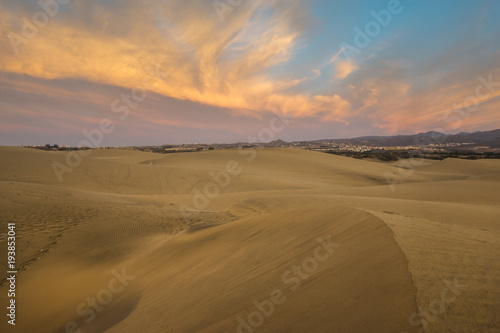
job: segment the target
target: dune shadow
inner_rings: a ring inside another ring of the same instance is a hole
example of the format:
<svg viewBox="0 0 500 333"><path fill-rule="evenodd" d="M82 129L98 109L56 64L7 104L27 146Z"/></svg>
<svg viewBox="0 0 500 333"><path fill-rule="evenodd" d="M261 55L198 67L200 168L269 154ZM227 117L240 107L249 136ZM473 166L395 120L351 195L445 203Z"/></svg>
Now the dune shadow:
<svg viewBox="0 0 500 333"><path fill-rule="evenodd" d="M116 325L128 317L135 309L141 297L141 293L136 292L114 300L109 305L104 305L101 312L94 311L95 316L92 320L91 316L87 313L83 316L76 317L72 320L82 332L89 333L101 333ZM61 327L57 332L65 332L65 327ZM89 306L86 310L92 309Z"/></svg>

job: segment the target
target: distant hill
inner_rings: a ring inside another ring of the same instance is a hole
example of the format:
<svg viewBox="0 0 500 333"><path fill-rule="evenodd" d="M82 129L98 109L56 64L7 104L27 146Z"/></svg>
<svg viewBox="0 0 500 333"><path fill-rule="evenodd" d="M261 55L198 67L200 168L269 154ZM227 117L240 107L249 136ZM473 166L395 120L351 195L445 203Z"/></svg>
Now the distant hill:
<svg viewBox="0 0 500 333"><path fill-rule="evenodd" d="M470 133L446 134L433 131L411 135L381 136L367 136L348 139L336 139L316 140L310 142L326 142L345 143L358 145L377 146L383 146L387 147L396 146L425 145L435 143L473 143L476 145L483 145L500 148L500 129L496 130Z"/></svg>

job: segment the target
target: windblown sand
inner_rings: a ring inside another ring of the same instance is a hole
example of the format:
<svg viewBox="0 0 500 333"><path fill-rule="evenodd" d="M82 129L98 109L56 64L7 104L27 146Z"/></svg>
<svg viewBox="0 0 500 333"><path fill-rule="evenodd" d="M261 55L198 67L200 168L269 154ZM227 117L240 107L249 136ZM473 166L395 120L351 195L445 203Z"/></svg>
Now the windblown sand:
<svg viewBox="0 0 500 333"><path fill-rule="evenodd" d="M94 150L59 181L52 167L52 162L66 163L66 153L14 147L0 147L0 207L2 214L0 290L3 310L7 306L6 261L6 223L15 221L17 234L17 258L16 327L10 326L2 313L1 332L272 332L500 332L500 160L407 161L387 164L294 149L234 150L163 155L125 150ZM398 181L388 186L387 178Z"/></svg>

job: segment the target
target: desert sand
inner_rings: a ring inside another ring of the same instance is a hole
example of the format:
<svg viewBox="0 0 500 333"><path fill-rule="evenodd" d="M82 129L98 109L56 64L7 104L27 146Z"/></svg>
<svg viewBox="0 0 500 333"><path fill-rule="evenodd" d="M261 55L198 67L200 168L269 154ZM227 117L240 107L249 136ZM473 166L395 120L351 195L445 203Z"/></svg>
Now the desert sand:
<svg viewBox="0 0 500 333"><path fill-rule="evenodd" d="M59 181L52 167L53 162L66 163L67 153L16 147L0 147L0 206L2 217L0 274L2 307L6 307L6 223L16 222L17 241L16 326L10 326L2 313L1 332L396 332L500 332L500 160L471 160L416 161L381 163L295 149L229 150L165 155L118 149L94 150ZM387 178L398 180L388 185Z"/></svg>

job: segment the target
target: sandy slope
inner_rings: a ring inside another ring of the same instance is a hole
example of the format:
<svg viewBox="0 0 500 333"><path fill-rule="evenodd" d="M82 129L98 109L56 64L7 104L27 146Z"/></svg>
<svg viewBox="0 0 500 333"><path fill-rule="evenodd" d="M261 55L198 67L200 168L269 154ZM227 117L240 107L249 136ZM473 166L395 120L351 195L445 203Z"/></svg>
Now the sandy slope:
<svg viewBox="0 0 500 333"><path fill-rule="evenodd" d="M66 153L0 146L0 208L2 212L2 253L6 253L5 224L16 221L18 277L16 329L1 321L1 332L62 332L66 331L101 332L417 332L500 332L500 208L500 161L467 161L451 159L421 163L379 163L293 149L235 150L163 155L121 150L94 150L59 181L50 165L54 162L66 163ZM7 285L0 286L2 308L6 302ZM6 268L3 258L0 278L4 280ZM388 187L387 177L398 181Z"/></svg>

